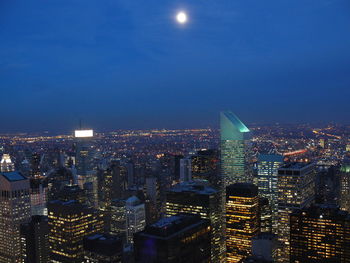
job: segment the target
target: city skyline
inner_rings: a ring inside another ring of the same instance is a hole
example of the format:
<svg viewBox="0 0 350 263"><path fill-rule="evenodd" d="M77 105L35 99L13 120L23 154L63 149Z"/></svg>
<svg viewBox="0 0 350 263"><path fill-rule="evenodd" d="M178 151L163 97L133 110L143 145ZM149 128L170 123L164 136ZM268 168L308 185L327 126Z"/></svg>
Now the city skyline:
<svg viewBox="0 0 350 263"><path fill-rule="evenodd" d="M68 130L81 120L97 129L175 127L201 127L217 125L218 111L230 109L247 122L333 122L348 123L349 69L350 53L348 48L350 41L348 12L350 8L348 1L342 0L303 1L283 2L275 0L265 4L255 0L251 3L222 1L211 1L204 4L193 1L140 1L134 4L124 0L112 1L83 0L37 3L18 0L1 3L0 55L2 59L0 66L0 86L2 90L2 131ZM175 20L175 15L181 9L188 14L188 22L180 26Z"/></svg>

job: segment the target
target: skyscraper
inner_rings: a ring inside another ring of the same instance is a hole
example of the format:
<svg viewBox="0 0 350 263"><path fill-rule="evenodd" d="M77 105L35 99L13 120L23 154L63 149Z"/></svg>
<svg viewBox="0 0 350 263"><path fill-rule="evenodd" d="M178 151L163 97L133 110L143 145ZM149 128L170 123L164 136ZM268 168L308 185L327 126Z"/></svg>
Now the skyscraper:
<svg viewBox="0 0 350 263"><path fill-rule="evenodd" d="M246 152L245 141L250 130L240 121L236 115L229 111L225 111L220 113L220 125L221 147L221 165L222 175L224 178L225 186L235 183L243 182L243 183L252 181L248 172L247 174L246 163Z"/></svg>
<svg viewBox="0 0 350 263"><path fill-rule="evenodd" d="M290 217L290 236L291 240L290 259L290 263L312 263L316 262L329 263L343 263L350 262L350 216L347 212L339 210L337 207L328 205L319 205L304 209L294 211Z"/></svg>
<svg viewBox="0 0 350 263"><path fill-rule="evenodd" d="M340 170L340 205L341 209L345 211L350 212L350 160L346 159L343 163Z"/></svg>
<svg viewBox="0 0 350 263"><path fill-rule="evenodd" d="M211 229L209 220L202 219L198 216L182 214L161 219L155 223L146 227L144 231L135 234L134 241L135 259L137 263L154 263L158 262L179 263L198 263L217 262L215 261L211 261L210 252L210 239Z"/></svg>
<svg viewBox="0 0 350 263"><path fill-rule="evenodd" d="M291 163L283 166L278 170L278 214L279 218L278 223L278 236L281 246L278 257L279 262L289 262L290 240L290 226L289 222L292 211L310 206L314 202L315 194L315 168L313 163Z"/></svg>
<svg viewBox="0 0 350 263"><path fill-rule="evenodd" d="M93 166L92 165L93 147L92 146L93 130L76 130L74 134L75 140L76 161L76 165L77 171L78 176L86 176L88 171L92 170Z"/></svg>
<svg viewBox="0 0 350 263"><path fill-rule="evenodd" d="M210 149L203 149L198 151L195 155L192 156L192 178L194 179L205 180L209 182L214 188L219 189L221 180L219 168L220 168L220 164L218 151Z"/></svg>
<svg viewBox="0 0 350 263"><path fill-rule="evenodd" d="M108 231L114 235L116 235L122 239L125 244L126 240L126 233L127 229L126 216L126 200L122 199L114 199L116 200L112 200L111 211L110 230Z"/></svg>
<svg viewBox="0 0 350 263"><path fill-rule="evenodd" d="M21 256L20 225L30 221L30 203L29 184L29 180L20 173L18 172L1 172L0 175L0 249L0 262L13 263L20 262Z"/></svg>
<svg viewBox="0 0 350 263"><path fill-rule="evenodd" d="M255 185L248 183L237 183L226 187L226 238L227 260L228 263L236 263L240 262L251 254L252 248L252 239L260 233L259 202L258 189Z"/></svg>
<svg viewBox="0 0 350 263"><path fill-rule="evenodd" d="M3 153L2 158L0 162L0 172L11 172L15 170L14 163L13 163L9 154L4 154Z"/></svg>
<svg viewBox="0 0 350 263"><path fill-rule="evenodd" d="M184 182L191 181L192 179L192 172L191 161L192 163L191 157L187 157L180 160L180 182Z"/></svg>
<svg viewBox="0 0 350 263"><path fill-rule="evenodd" d="M133 234L142 231L145 227L146 223L145 206L136 196L132 196L126 200L126 233L127 243L132 244L133 242Z"/></svg>
<svg viewBox="0 0 350 263"><path fill-rule="evenodd" d="M76 263L81 263L83 260L83 238L90 235L103 231L103 220L100 215L93 209L81 204L77 201L73 200L67 202L56 200L48 203L49 244L51 249L50 260L55 263L63 263L67 262Z"/></svg>
<svg viewBox="0 0 350 263"><path fill-rule="evenodd" d="M97 208L98 206L98 187L96 171L94 169L94 164L93 159L94 155L93 138L94 134L93 130L76 130L74 134L75 140L75 150L76 154L75 158L76 162L75 162L77 174L78 184L82 189L86 190L87 197L87 201L89 206Z"/></svg>
<svg viewBox="0 0 350 263"><path fill-rule="evenodd" d="M169 216L177 215L179 213L185 213L199 215L204 219L210 219L212 229L211 250L211 254L212 262L221 262L225 257L225 250L223 222L221 202L221 193L211 187L205 186L195 182L184 182L176 185L166 192L166 215Z"/></svg>
<svg viewBox="0 0 350 263"><path fill-rule="evenodd" d="M32 216L31 221L25 224L21 224L21 245L22 263L45 263L49 262L49 243L48 236L49 232L48 227L48 217L40 215Z"/></svg>
<svg viewBox="0 0 350 263"><path fill-rule="evenodd" d="M264 198L268 199L268 205L271 212L270 216L271 218L271 228L275 234L277 231L278 209L278 192L277 185L278 173L278 169L283 163L283 156L275 154L260 154L258 158L257 174L258 176L258 185L259 195Z"/></svg>
<svg viewBox="0 0 350 263"><path fill-rule="evenodd" d="M47 211L48 191L48 183L46 178L42 176L38 175L34 176L36 177L30 177L30 188L31 210L31 215L47 215Z"/></svg>

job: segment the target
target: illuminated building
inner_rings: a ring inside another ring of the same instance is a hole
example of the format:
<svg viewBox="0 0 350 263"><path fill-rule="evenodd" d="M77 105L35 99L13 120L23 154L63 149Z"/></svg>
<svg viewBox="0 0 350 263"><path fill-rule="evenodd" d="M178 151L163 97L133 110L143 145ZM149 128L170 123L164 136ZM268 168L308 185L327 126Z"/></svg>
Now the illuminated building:
<svg viewBox="0 0 350 263"><path fill-rule="evenodd" d="M45 216L36 215L31 217L31 221L23 225L22 223L20 233L21 233L21 237L22 263L45 263L49 262L49 243L48 236L49 232L48 227L48 218Z"/></svg>
<svg viewBox="0 0 350 263"><path fill-rule="evenodd" d="M275 233L277 233L278 208L278 192L277 185L278 173L278 169L283 163L283 156L275 154L260 154L258 158L257 173L258 182L257 184L259 191L259 195L264 198L268 198L268 205L271 212L270 217L271 215L271 225L269 228ZM262 230L262 232L268 232L267 229Z"/></svg>
<svg viewBox="0 0 350 263"><path fill-rule="evenodd" d="M123 244L121 239L115 236L104 234L95 234L90 236L85 237L83 241L84 255L84 263L121 263L123 254Z"/></svg>
<svg viewBox="0 0 350 263"><path fill-rule="evenodd" d="M221 148L221 165L222 175L224 178L225 186L232 184L241 182L243 183L250 182L251 179L247 172L246 167L246 152L245 141L250 130L238 119L238 117L231 112L226 111L220 113L220 126Z"/></svg>
<svg viewBox="0 0 350 263"><path fill-rule="evenodd" d="M347 212L339 210L336 206L320 205L318 206L313 206L307 209L297 210L292 213L290 219L290 239L291 244L290 255L290 263L312 263L316 262L329 263L343 263L350 262L350 216Z"/></svg>
<svg viewBox="0 0 350 263"><path fill-rule="evenodd" d="M16 172L1 172L0 175L0 249L0 262L12 263L16 262L20 262L21 256L21 250L20 225L30 221L30 203L29 180L20 173L15 171Z"/></svg>
<svg viewBox="0 0 350 263"><path fill-rule="evenodd" d="M237 183L226 187L226 238L227 260L228 263L240 262L247 257L251 255L252 249L252 239L260 233L260 226L258 189L255 185L248 183Z"/></svg>
<svg viewBox="0 0 350 263"><path fill-rule="evenodd" d="M77 263L81 263L83 258L83 237L91 235L103 231L103 220L100 214L99 214L93 209L83 205L77 201L73 200L65 202L63 201L56 200L48 203L48 209L49 241L51 251L50 256L51 263L63 263L68 262Z"/></svg>
<svg viewBox="0 0 350 263"><path fill-rule="evenodd" d="M111 234L119 236L125 243L126 240L126 231L127 227L126 224L126 200L122 199L114 199L116 200L112 200L111 210L110 231Z"/></svg>
<svg viewBox="0 0 350 263"><path fill-rule="evenodd" d="M94 170L94 164L93 159L94 155L93 140L94 135L93 130L76 130L74 134L75 140L75 165L77 173L78 184L81 188L86 190L88 204L92 207L98 208L98 191L97 176Z"/></svg>
<svg viewBox="0 0 350 263"><path fill-rule="evenodd" d="M134 239L134 245L135 261L138 263L154 263L158 262L179 263L195 262L202 263L212 262L210 255L210 239L211 229L209 220L202 219L198 216L183 214L164 218L151 225L148 225L144 231L135 234Z"/></svg>
<svg viewBox="0 0 350 263"><path fill-rule="evenodd" d="M9 154L4 154L3 153L2 158L0 162L0 172L11 172L15 170L14 164L12 162L11 158Z"/></svg>
<svg viewBox="0 0 350 263"><path fill-rule="evenodd" d="M47 215L47 211L48 191L48 184L46 178L39 176L35 176L37 177L31 177L29 178L30 184L30 189L31 211L31 215Z"/></svg>
<svg viewBox="0 0 350 263"><path fill-rule="evenodd" d="M132 196L126 200L126 233L127 243L132 244L133 242L133 237L134 233L140 232L144 229L146 224L145 207L144 203L141 202L136 196Z"/></svg>
<svg viewBox="0 0 350 263"><path fill-rule="evenodd" d="M166 216L172 216L180 213L184 213L198 215L205 219L210 219L212 229L211 252L212 262L221 262L225 257L225 250L223 222L221 203L221 193L213 188L194 182L184 182L176 185L166 192Z"/></svg>
<svg viewBox="0 0 350 263"><path fill-rule="evenodd" d="M88 171L91 171L93 168L92 164L93 150L92 144L93 134L93 130L76 130L74 135L75 139L76 161L77 174L80 176L86 176Z"/></svg>
<svg viewBox="0 0 350 263"><path fill-rule="evenodd" d="M340 205L341 209L345 211L350 212L350 160L345 160L342 165L340 171L341 174L340 175L341 180L340 185Z"/></svg>
<svg viewBox="0 0 350 263"><path fill-rule="evenodd" d="M192 176L191 174L192 170L191 165L191 157L187 157L180 160L180 182L185 182L190 181L192 180Z"/></svg>
<svg viewBox="0 0 350 263"><path fill-rule="evenodd" d="M260 224L261 232L272 232L272 213L268 198L261 197L259 200L260 216Z"/></svg>
<svg viewBox="0 0 350 263"><path fill-rule="evenodd" d="M289 239L290 231L290 226L289 221L290 217L290 213L296 209L302 209L310 205L314 202L315 194L315 168L314 164L306 163L291 163L283 166L278 170L278 214L279 218L278 223L278 236L281 246L278 257L279 262L289 262L290 238Z"/></svg>

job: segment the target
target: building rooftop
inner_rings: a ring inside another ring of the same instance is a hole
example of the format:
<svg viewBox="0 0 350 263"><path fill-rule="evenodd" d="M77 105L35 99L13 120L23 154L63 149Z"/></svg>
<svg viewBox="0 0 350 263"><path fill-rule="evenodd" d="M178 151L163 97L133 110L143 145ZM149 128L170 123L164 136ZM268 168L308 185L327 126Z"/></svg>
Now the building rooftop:
<svg viewBox="0 0 350 263"><path fill-rule="evenodd" d="M111 256L115 255L116 254L122 254L123 248L122 240L118 237L114 235L104 234L96 234L89 236L85 237L83 242L84 248L84 250L92 252L100 255Z"/></svg>
<svg viewBox="0 0 350 263"><path fill-rule="evenodd" d="M312 163L296 162L291 162L293 163L289 163L284 165L279 169L284 169L284 170L288 169L293 170L298 170L303 169L311 165L312 165Z"/></svg>
<svg viewBox="0 0 350 263"><path fill-rule="evenodd" d="M14 172L4 172L0 173L3 176L9 181L12 182L16 181L27 180L27 178L21 174L21 173L17 171L12 171Z"/></svg>
<svg viewBox="0 0 350 263"><path fill-rule="evenodd" d="M207 186L204 185L194 181L189 181L191 182L185 182L179 183L172 187L169 191L172 192L189 192L206 195L209 195L217 193L218 191L211 187Z"/></svg>
<svg viewBox="0 0 350 263"><path fill-rule="evenodd" d="M167 239L181 232L201 224L206 224L210 225L210 221L206 219L201 219L199 215L179 214L177 215L160 219L155 223L151 225L146 226L145 230L139 233L141 234L154 237Z"/></svg>
<svg viewBox="0 0 350 263"><path fill-rule="evenodd" d="M225 111L221 113L240 131L241 132L250 132L250 131L236 115L230 111Z"/></svg>
<svg viewBox="0 0 350 263"><path fill-rule="evenodd" d="M249 183L235 183L237 184L228 185L226 189L227 195L243 197L254 197L258 195L258 188L256 185Z"/></svg>
<svg viewBox="0 0 350 263"><path fill-rule="evenodd" d="M330 204L318 204L307 208L299 210L295 210L291 215L294 216L300 216L317 219L325 219L336 220L334 219L341 220L345 220L349 221L350 219L350 214L346 211L341 210L338 206Z"/></svg>

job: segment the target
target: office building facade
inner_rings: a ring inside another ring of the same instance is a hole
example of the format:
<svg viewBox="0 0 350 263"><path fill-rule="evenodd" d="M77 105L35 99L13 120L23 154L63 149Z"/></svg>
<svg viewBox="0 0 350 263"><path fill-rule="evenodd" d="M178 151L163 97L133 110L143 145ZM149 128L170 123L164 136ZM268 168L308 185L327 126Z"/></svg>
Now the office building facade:
<svg viewBox="0 0 350 263"><path fill-rule="evenodd" d="M252 239L260 233L259 199L258 193L258 189L255 185L247 183L237 183L226 187L226 235L227 263L237 263L241 262L246 258L251 255L252 249Z"/></svg>

